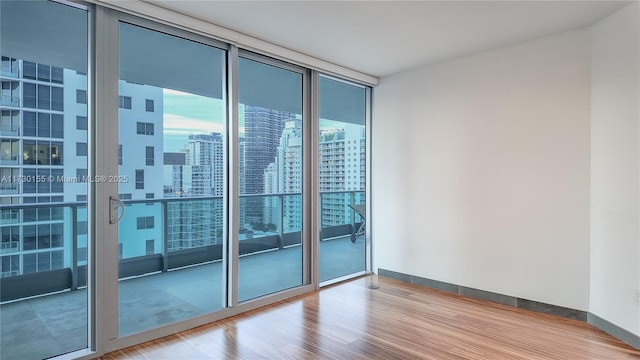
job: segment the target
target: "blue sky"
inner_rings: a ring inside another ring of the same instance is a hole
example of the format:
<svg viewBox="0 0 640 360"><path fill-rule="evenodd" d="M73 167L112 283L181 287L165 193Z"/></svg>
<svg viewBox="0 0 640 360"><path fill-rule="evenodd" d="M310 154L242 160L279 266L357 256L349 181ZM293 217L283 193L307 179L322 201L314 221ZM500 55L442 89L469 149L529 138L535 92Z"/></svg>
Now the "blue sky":
<svg viewBox="0 0 640 360"><path fill-rule="evenodd" d="M178 152L183 149L188 140L188 135L199 134L209 134L213 132L223 133L225 120L225 108L222 100L163 88L163 113L164 152ZM320 130L345 128L343 122L320 119ZM240 134L244 133L243 105L240 104L239 112Z"/></svg>
<svg viewBox="0 0 640 360"><path fill-rule="evenodd" d="M209 134L213 132L223 132L225 119L224 105L221 99L211 98L167 89L163 89L163 110L164 152L177 152L184 148L190 134Z"/></svg>

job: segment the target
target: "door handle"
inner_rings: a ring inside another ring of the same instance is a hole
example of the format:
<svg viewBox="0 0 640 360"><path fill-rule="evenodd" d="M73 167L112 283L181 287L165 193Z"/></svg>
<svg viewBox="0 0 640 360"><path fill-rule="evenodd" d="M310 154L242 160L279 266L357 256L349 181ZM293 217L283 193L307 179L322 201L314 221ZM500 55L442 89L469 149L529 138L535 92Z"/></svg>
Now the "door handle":
<svg viewBox="0 0 640 360"><path fill-rule="evenodd" d="M123 202L118 198L114 196L109 196L109 224L115 224L119 222L125 214L125 206ZM122 211L118 214L121 207Z"/></svg>

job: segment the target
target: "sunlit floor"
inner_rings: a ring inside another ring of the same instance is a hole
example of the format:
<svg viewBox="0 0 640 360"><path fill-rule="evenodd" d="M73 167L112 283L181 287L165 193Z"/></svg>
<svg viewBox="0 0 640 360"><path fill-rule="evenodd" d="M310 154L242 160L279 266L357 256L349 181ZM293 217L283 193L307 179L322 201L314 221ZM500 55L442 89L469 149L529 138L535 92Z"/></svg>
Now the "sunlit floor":
<svg viewBox="0 0 640 360"><path fill-rule="evenodd" d="M218 262L168 272L119 281L119 335L124 336L222 309L222 265ZM0 360L19 360L41 359L85 348L87 343L87 290L77 290L0 305ZM302 248L298 246L241 257L239 264L239 300L246 300L300 285L302 281ZM354 244L348 237L321 242L320 279L324 281L364 270L365 264L364 240L361 236Z"/></svg>

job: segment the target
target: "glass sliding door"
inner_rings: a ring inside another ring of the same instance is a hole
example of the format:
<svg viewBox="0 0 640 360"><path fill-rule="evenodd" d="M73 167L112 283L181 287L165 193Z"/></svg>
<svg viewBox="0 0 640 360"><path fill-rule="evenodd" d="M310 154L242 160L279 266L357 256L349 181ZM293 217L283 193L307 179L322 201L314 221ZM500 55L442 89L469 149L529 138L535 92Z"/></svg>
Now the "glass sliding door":
<svg viewBox="0 0 640 360"><path fill-rule="evenodd" d="M243 301L303 285L303 253L302 238L303 212L303 126L303 74L299 69L284 68L275 63L265 63L252 58L240 57L238 66L239 88L239 168L234 170L239 171L239 223L238 300Z"/></svg>
<svg viewBox="0 0 640 360"><path fill-rule="evenodd" d="M27 359L47 358L88 348L88 300L87 285L90 241L87 217L87 183L76 175L86 174L90 145L87 127L88 109L88 24L90 18L88 8L43 1L1 1L0 6L0 78L2 91L0 100L0 359Z"/></svg>
<svg viewBox="0 0 640 360"><path fill-rule="evenodd" d="M225 50L149 29L121 22L119 26L120 68L118 103L119 108L118 169L118 196L124 204L124 215L119 223L119 337L137 333L226 308L223 229L225 178L225 137L226 111L224 99Z"/></svg>
<svg viewBox="0 0 640 360"><path fill-rule="evenodd" d="M366 179L366 148L367 88L320 75L319 88L319 183L320 211L319 215L320 233L319 260L319 277L322 282L364 272L366 268L366 203L365 199Z"/></svg>

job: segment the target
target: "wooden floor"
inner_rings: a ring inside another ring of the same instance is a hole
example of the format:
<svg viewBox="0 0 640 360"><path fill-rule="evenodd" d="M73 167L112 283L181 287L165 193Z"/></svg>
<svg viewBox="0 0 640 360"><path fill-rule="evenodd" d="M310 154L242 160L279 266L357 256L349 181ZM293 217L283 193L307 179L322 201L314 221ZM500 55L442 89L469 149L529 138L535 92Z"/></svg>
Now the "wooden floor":
<svg viewBox="0 0 640 360"><path fill-rule="evenodd" d="M370 276L361 278L191 330L105 355L102 359L387 359L610 359L640 359L640 352L584 323L430 290L389 279ZM375 290L367 288L373 282L381 287Z"/></svg>

